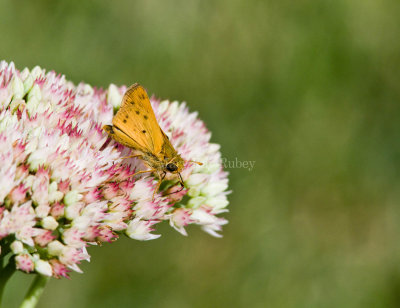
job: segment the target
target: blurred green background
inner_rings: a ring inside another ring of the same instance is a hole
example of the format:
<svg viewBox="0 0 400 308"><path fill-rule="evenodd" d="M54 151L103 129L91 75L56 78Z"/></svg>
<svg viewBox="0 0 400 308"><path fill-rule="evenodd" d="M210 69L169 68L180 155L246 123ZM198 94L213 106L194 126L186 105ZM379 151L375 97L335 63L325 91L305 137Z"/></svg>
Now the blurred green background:
<svg viewBox="0 0 400 308"><path fill-rule="evenodd" d="M222 145L223 156L229 160L256 161L254 169L230 168L230 213L225 215L231 222L224 228L223 239L212 238L195 227L188 228L189 237L183 237L165 224L157 229L164 235L156 241L140 242L123 238L113 244L91 249L92 262L83 264L84 275L72 274L72 280L51 280L41 300L39 307L400 307L400 130L400 4L399 0L273 1L206 0L138 1L44 1L0 0L0 58L14 62L18 68L39 66L62 73L76 83L84 81L96 86L107 87L109 83L124 84L139 82L159 97L188 102L191 110L197 110L213 134L212 141ZM19 273L13 277L7 288L6 307L16 307L27 290L31 277Z"/></svg>

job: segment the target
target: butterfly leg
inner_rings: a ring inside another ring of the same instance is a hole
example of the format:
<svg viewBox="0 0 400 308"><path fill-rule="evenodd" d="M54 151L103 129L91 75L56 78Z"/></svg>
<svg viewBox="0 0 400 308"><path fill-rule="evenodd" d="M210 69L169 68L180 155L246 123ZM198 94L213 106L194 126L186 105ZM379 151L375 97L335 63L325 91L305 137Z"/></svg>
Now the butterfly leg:
<svg viewBox="0 0 400 308"><path fill-rule="evenodd" d="M179 181L181 185L181 187L184 187L184 183L182 177L180 173L178 173L179 179Z"/></svg>
<svg viewBox="0 0 400 308"><path fill-rule="evenodd" d="M185 188L183 180L179 172L178 174L179 178L179 182L181 186L181 189L178 190L164 195L165 196L173 194L180 192Z"/></svg>
<svg viewBox="0 0 400 308"><path fill-rule="evenodd" d="M148 170L145 170L139 171L133 174L132 176L133 176L144 173L148 173L156 171L156 169L152 169Z"/></svg>
<svg viewBox="0 0 400 308"><path fill-rule="evenodd" d="M132 155L124 157L118 158L121 160L129 158L133 158L137 157L142 158L142 155L140 154L134 154L136 155Z"/></svg>
<svg viewBox="0 0 400 308"><path fill-rule="evenodd" d="M166 175L166 172L163 172L163 173L161 176L160 173L158 173L159 177L159 181L156 188L153 193L152 201L154 201L155 194L157 193L159 189L162 182Z"/></svg>

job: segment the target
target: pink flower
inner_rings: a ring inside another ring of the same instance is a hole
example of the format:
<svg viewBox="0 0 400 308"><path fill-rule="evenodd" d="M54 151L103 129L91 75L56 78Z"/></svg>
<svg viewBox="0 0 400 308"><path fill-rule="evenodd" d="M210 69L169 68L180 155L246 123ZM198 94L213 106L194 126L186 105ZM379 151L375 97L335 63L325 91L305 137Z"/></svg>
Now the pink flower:
<svg viewBox="0 0 400 308"><path fill-rule="evenodd" d="M28 188L25 188L24 184L20 184L12 190L9 197L10 197L11 202L15 203L13 204L18 204L23 203L26 199L26 195Z"/></svg>
<svg viewBox="0 0 400 308"><path fill-rule="evenodd" d="M49 262L52 267L53 271L53 276L56 278L60 278L62 277L69 278L68 273L69 271L67 267L62 263L56 259L51 259Z"/></svg>
<svg viewBox="0 0 400 308"><path fill-rule="evenodd" d="M111 199L115 197L120 191L118 183L109 183L105 185L103 189L103 194L106 199Z"/></svg>
<svg viewBox="0 0 400 308"><path fill-rule="evenodd" d="M64 214L64 204L63 204L56 202L51 206L50 213L53 217L57 219L63 216Z"/></svg>
<svg viewBox="0 0 400 308"><path fill-rule="evenodd" d="M134 218L129 224L127 229L126 230L127 235L133 239L140 240L146 240L155 239L159 237L160 237L160 235L152 234L150 232L155 230L151 227L158 222L156 221L150 221L140 220L140 218Z"/></svg>
<svg viewBox="0 0 400 308"><path fill-rule="evenodd" d="M177 208L179 209L174 210L171 215L170 218L170 225L173 227L179 232L187 237L187 233L184 227L189 224L194 222L191 217L192 215L192 211L188 209L181 208Z"/></svg>
<svg viewBox="0 0 400 308"><path fill-rule="evenodd" d="M227 173L222 170L221 157L218 145L210 143L210 134L195 113L190 113L184 104L152 99L151 103L160 125L183 158L203 162L202 167L188 162L182 173L186 188L178 193L172 193L181 188L175 176L167 175L168 187L157 193L154 202L152 196L158 180L150 174L132 177L135 172L147 167L137 158L120 160L132 151L110 139L102 129L104 124L110 124L114 114L119 108L126 86L118 87L111 84L107 90L94 88L84 83L75 86L61 75L37 67L30 71L26 68L21 73L14 66L3 61L0 65L0 239L14 243L12 252L18 269L27 272L33 271L56 277L67 277L68 270L81 271L77 264L90 258L85 247L103 242L112 242L124 233L136 240L151 240L161 236L152 233L158 223L165 221L182 234L186 235L185 226L189 224L198 224L207 232L217 237L227 220L216 216L227 211Z"/></svg>
<svg viewBox="0 0 400 308"><path fill-rule="evenodd" d="M27 273L32 272L34 269L34 263L30 256L27 254L22 254L20 255L16 255L15 260L16 264L16 268Z"/></svg>
<svg viewBox="0 0 400 308"><path fill-rule="evenodd" d="M51 234L53 233L49 230L43 230L34 238L35 243L42 247L44 247L49 243L57 237Z"/></svg>

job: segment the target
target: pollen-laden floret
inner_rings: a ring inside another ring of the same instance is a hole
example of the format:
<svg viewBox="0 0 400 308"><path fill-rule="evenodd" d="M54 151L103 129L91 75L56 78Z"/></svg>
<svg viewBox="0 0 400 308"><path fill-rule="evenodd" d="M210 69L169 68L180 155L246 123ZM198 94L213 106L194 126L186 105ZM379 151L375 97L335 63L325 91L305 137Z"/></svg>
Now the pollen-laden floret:
<svg viewBox="0 0 400 308"><path fill-rule="evenodd" d="M97 89L83 83L75 85L54 72L46 72L39 67L29 70L18 71L13 64L2 61L0 66L0 246L2 255L9 253L14 259L16 268L27 273L34 272L58 278L67 277L70 270L80 272L79 262L91 259L86 249L90 245L115 241L121 233L138 240L150 240L161 236L153 233L156 224L166 220L179 232L186 235L184 227L190 224L201 225L204 230L214 236L221 236L217 233L227 221L217 215L226 211L228 182L227 173L222 170L221 158L218 145L209 143L211 135L194 112L190 114L184 103L153 100L151 102L160 125L184 160L195 160L203 163L202 166L187 162L182 175L186 188L178 193L172 193L180 189L175 176L168 176L153 201L152 196L158 180L151 175L134 176L135 172L147 168L138 158L120 159L130 154L131 150L109 139L102 129L103 125L111 123L114 113L118 110L126 86L118 87L111 84L107 90Z"/></svg>

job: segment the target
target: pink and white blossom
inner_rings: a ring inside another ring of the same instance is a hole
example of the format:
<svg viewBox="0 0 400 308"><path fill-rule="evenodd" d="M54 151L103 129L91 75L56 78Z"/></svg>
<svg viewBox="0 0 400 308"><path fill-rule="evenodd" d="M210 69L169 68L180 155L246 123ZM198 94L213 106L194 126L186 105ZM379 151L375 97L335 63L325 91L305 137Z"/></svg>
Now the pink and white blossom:
<svg viewBox="0 0 400 308"><path fill-rule="evenodd" d="M169 137L173 145L185 160L202 161L202 166L188 162L182 172L185 188L180 193L168 194L180 188L176 177L168 174L164 191L159 191L153 201L152 196L158 180L151 175L133 176L135 172L147 168L138 158L122 159L132 151L110 139L102 129L103 125L111 123L114 114L119 108L126 86L110 85L107 90L95 88L83 83L75 85L64 77L52 71L47 72L39 67L18 71L13 64L1 61L0 68L0 243L2 251L8 251L15 260L16 268L27 273L34 272L58 278L67 277L70 270L80 272L79 264L90 259L86 247L103 242L111 242L124 234L135 240L151 240L161 236L153 233L158 223L168 220L172 227L182 234L187 235L185 227L190 224L200 225L206 232L218 237L222 227L227 221L217 215L227 211L227 174L222 168L219 145L210 143L211 134L197 117L197 113L190 113L184 103L151 100L154 111L161 127Z"/></svg>

